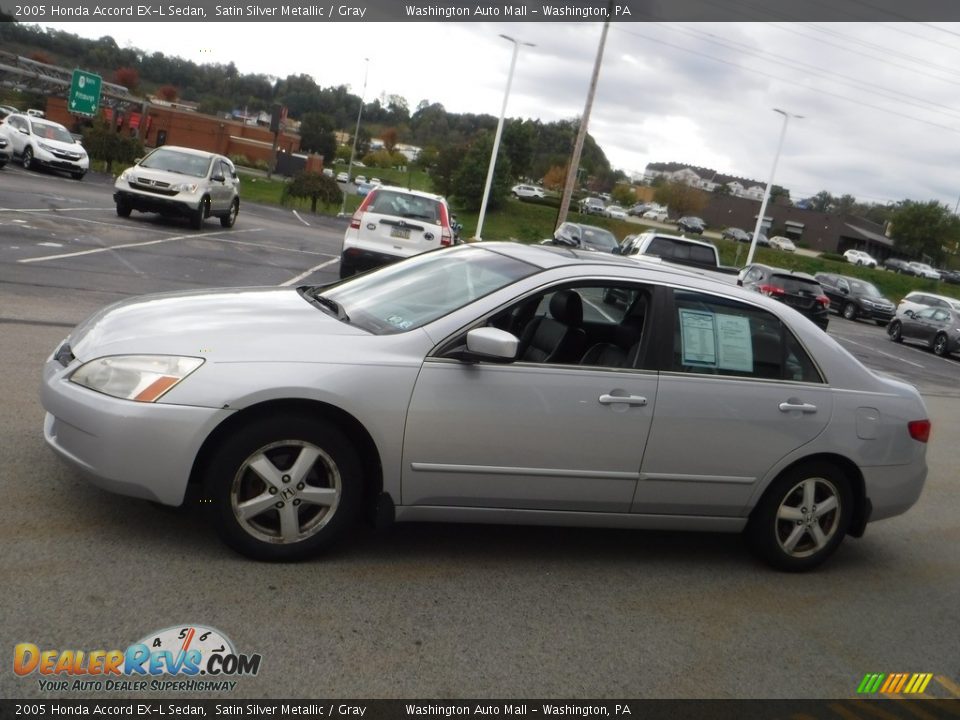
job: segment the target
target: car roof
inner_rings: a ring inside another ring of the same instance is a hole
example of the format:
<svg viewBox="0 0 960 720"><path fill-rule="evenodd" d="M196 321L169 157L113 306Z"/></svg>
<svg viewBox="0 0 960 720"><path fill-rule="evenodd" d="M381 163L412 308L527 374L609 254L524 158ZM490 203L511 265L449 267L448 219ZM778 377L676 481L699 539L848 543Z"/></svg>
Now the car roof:
<svg viewBox="0 0 960 720"><path fill-rule="evenodd" d="M759 267L764 268L775 274L786 275L815 282L819 282L814 276L807 273L790 269L770 265L763 263L753 263L748 267Z"/></svg>
<svg viewBox="0 0 960 720"><path fill-rule="evenodd" d="M177 151L196 156L208 158L212 157L225 158L220 154L188 147L171 145L163 145L156 148L151 152L162 149Z"/></svg>
<svg viewBox="0 0 960 720"><path fill-rule="evenodd" d="M678 240L684 242L684 243L695 244L706 247L717 248L712 243L683 236L656 232L654 231L647 231L641 235L644 236L651 236L673 240Z"/></svg>
<svg viewBox="0 0 960 720"><path fill-rule="evenodd" d="M377 190L380 192L387 190L416 196L446 203L446 200L444 196L413 189L409 189L404 187L388 185L380 185Z"/></svg>

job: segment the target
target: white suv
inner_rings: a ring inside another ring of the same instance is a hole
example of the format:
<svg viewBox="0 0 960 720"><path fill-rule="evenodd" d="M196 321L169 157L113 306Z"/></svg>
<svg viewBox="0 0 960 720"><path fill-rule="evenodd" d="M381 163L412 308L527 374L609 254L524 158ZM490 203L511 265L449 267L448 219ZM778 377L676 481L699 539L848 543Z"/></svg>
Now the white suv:
<svg viewBox="0 0 960 720"><path fill-rule="evenodd" d="M845 252L844 256L848 263L875 268L877 267L877 261L865 251L855 250L852 249Z"/></svg>
<svg viewBox="0 0 960 720"><path fill-rule="evenodd" d="M81 180L89 169L89 158L83 147L63 125L42 118L11 112L0 125L0 133L8 142L7 150L27 169L42 167L68 172L74 179Z"/></svg>
<svg viewBox="0 0 960 720"><path fill-rule="evenodd" d="M511 189L511 192L514 197L519 199L532 198L543 198L545 195L543 189L532 185L518 184Z"/></svg>
<svg viewBox="0 0 960 720"><path fill-rule="evenodd" d="M195 229L200 229L208 216L219 217L222 227L229 228L234 225L239 209L239 180L233 163L225 156L189 148L165 145L154 149L134 166L123 171L115 183L114 199L118 217L129 217L132 211L158 213L162 215L186 217Z"/></svg>
<svg viewBox="0 0 960 720"><path fill-rule="evenodd" d="M929 307L949 309L960 313L960 301L956 298L935 294L923 291L910 291L899 303L896 310L896 317L902 318L907 310L911 310L915 312Z"/></svg>
<svg viewBox="0 0 960 720"><path fill-rule="evenodd" d="M353 216L345 234L340 267L340 277L345 278L362 271L385 265L416 254L455 243L455 235L446 201L442 196L391 186L374 186Z"/></svg>

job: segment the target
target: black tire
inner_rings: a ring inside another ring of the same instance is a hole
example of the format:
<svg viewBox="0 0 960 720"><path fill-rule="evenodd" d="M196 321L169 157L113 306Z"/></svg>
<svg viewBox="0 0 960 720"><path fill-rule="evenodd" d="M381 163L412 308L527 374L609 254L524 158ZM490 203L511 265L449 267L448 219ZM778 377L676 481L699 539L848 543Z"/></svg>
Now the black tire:
<svg viewBox="0 0 960 720"><path fill-rule="evenodd" d="M223 228L231 228L234 226L239 210L239 200L234 199L228 214L220 217L220 223Z"/></svg>
<svg viewBox="0 0 960 720"><path fill-rule="evenodd" d="M340 279L345 279L350 277L356 274L356 270L354 266L341 258L341 261L339 271L339 275Z"/></svg>
<svg viewBox="0 0 960 720"><path fill-rule="evenodd" d="M28 146L24 149L21 160L23 168L28 170L32 169L34 164L33 153L32 148Z"/></svg>
<svg viewBox="0 0 960 720"><path fill-rule="evenodd" d="M204 478L213 523L222 540L235 551L257 560L292 561L311 557L328 547L353 525L359 510L362 493L362 469L355 447L339 429L327 421L306 415L293 414L262 417L231 433L214 452ZM255 462L260 471L251 469Z"/></svg>
<svg viewBox="0 0 960 720"><path fill-rule="evenodd" d="M853 512L853 496L847 477L831 463L823 461L812 461L794 467L786 471L771 484L751 514L745 533L749 545L757 555L777 569L794 572L810 570L825 561L837 548L847 533Z"/></svg>
<svg viewBox="0 0 960 720"><path fill-rule="evenodd" d="M903 343L902 332L902 325L899 320L895 320L890 323L887 329L888 334L893 341L899 343Z"/></svg>
<svg viewBox="0 0 960 720"><path fill-rule="evenodd" d="M847 302L843 307L841 311L843 317L848 320L852 321L856 321L858 314L858 309L856 305L851 302Z"/></svg>
<svg viewBox="0 0 960 720"><path fill-rule="evenodd" d="M204 198L201 202L199 209L193 213L193 214L190 218L191 227L198 230L202 228L205 219L209 216L210 202L208 198Z"/></svg>
<svg viewBox="0 0 960 720"><path fill-rule="evenodd" d="M0 168L2 168L6 165L6 161L0 161Z"/></svg>
<svg viewBox="0 0 960 720"><path fill-rule="evenodd" d="M85 172L75 172L71 173L72 176L74 180L80 181L84 178L85 174Z"/></svg>
<svg viewBox="0 0 960 720"><path fill-rule="evenodd" d="M938 333L935 337L932 344L931 349L938 357L946 357L949 353L949 340L946 334L942 333Z"/></svg>
<svg viewBox="0 0 960 720"><path fill-rule="evenodd" d="M132 211L132 208L124 202L118 201L116 204L116 215L122 218L126 218L130 216Z"/></svg>

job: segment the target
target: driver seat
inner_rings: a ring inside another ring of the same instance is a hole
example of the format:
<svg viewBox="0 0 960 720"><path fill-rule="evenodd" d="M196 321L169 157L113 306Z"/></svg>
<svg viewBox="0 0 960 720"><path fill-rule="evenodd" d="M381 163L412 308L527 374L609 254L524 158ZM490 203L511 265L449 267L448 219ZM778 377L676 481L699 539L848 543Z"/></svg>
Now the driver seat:
<svg viewBox="0 0 960 720"><path fill-rule="evenodd" d="M575 290L561 290L553 294L549 304L549 315L540 316L533 319L524 330L520 345L521 349L518 357L519 361L538 363L575 363L583 352L586 336L582 327L583 319L583 305L581 296Z"/></svg>

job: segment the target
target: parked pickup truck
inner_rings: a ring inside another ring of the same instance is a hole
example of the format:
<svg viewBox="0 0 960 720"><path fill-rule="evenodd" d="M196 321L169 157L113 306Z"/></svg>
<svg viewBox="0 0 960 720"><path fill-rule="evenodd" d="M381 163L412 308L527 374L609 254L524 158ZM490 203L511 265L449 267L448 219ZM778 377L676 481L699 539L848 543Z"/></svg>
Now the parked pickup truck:
<svg viewBox="0 0 960 720"><path fill-rule="evenodd" d="M738 268L720 265L718 249L710 242L654 232L648 232L636 236L629 240L619 248L619 254L630 257L649 256L656 256L667 262L685 266L696 269L721 273L725 275L735 275L739 272ZM732 278L723 278L732 281Z"/></svg>

